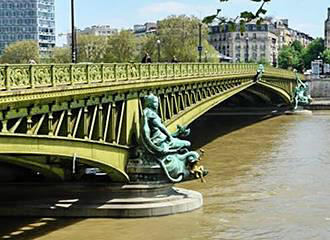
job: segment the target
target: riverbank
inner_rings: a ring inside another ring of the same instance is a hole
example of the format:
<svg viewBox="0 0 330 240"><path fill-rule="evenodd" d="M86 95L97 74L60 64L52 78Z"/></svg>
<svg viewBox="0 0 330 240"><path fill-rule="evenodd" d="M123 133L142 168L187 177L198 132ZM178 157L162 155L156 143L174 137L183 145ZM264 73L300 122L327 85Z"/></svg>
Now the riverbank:
<svg viewBox="0 0 330 240"><path fill-rule="evenodd" d="M330 110L330 97L326 98L313 98L312 103L304 108L307 108L305 109L312 110Z"/></svg>

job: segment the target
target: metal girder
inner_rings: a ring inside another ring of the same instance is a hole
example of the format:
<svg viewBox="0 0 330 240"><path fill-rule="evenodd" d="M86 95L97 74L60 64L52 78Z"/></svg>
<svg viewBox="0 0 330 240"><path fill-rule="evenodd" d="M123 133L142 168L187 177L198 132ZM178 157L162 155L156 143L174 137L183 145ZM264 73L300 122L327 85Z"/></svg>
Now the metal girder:
<svg viewBox="0 0 330 240"><path fill-rule="evenodd" d="M172 131L174 131L175 130L177 125L187 125L189 124L209 110L223 101L238 93L251 86L254 84L251 80L250 82L244 83L241 85L233 88L219 95L215 95L205 100L195 104L192 108L188 108L179 115L175 117L173 117L170 121L166 122L167 127Z"/></svg>
<svg viewBox="0 0 330 240"><path fill-rule="evenodd" d="M261 92L259 92L253 89L249 88L245 90L257 96L267 103L271 104L269 103L271 103L271 98L265 94Z"/></svg>
<svg viewBox="0 0 330 240"><path fill-rule="evenodd" d="M32 155L55 156L67 157L72 159L76 153L79 162L87 164L91 166L98 167L110 175L113 181L126 182L128 181L128 177L125 171L126 162L128 158L128 147L117 146L112 144L101 144L97 142L63 138L58 137L34 136L29 136L18 134L0 134L0 155L13 155L17 154L24 155L28 154ZM25 161L21 161L21 165L23 165ZM25 165L29 168L29 163ZM44 168L40 164L39 168ZM34 165L38 165L36 162Z"/></svg>
<svg viewBox="0 0 330 240"><path fill-rule="evenodd" d="M272 84L267 82L262 81L257 83L260 84L260 85L265 87L275 92L280 96L281 96L283 100L287 103L290 103L292 98L292 96L288 91L284 90L284 89Z"/></svg>

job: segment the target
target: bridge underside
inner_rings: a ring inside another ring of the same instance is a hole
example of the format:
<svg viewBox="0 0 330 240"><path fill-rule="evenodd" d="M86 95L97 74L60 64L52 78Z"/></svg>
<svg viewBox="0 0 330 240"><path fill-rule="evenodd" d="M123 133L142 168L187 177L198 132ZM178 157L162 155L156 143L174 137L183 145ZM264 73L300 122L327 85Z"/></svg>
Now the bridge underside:
<svg viewBox="0 0 330 240"><path fill-rule="evenodd" d="M221 107L233 107L231 108L240 107L271 107L288 106L291 104L290 99L286 96L281 94L273 89L267 87L259 84L256 84L242 91L230 98L223 102L222 101Z"/></svg>

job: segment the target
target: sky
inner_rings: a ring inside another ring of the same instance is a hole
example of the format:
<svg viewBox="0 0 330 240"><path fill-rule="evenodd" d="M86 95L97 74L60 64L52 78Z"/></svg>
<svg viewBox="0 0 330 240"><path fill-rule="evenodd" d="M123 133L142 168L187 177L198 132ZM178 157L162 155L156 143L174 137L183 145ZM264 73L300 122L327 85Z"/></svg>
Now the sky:
<svg viewBox="0 0 330 240"><path fill-rule="evenodd" d="M255 12L259 5L249 0L231 0L228 2L219 2L219 0L75 0L75 22L77 27L81 29L94 25L109 25L112 27L120 29L127 28L133 28L133 24L143 24L146 22L154 22L165 18L170 15L179 15L184 14L189 16L193 15L200 18L205 16L214 14L218 8L222 9L222 15L228 17L237 17L241 11L250 10ZM265 7L267 10L267 15L276 18L285 18L289 19L289 27L306 33L314 37L324 37L324 22L327 17L327 9L330 5L329 0L272 0ZM70 8L71 4L71 0L55 0L56 18L56 30L57 34L66 33L71 31ZM63 38L59 40L58 45L62 44L64 40Z"/></svg>

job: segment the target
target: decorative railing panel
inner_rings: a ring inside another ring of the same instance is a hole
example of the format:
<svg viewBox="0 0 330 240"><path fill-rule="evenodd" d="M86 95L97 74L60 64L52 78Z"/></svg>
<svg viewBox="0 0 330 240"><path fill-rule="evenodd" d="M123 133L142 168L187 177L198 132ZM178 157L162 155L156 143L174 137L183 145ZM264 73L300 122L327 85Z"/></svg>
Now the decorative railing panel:
<svg viewBox="0 0 330 240"><path fill-rule="evenodd" d="M8 82L8 86L6 87L10 86L12 90L13 89L22 88L27 88L31 87L30 83L31 75L31 68L28 66L22 66L16 65L9 68L8 69L8 77L7 75Z"/></svg>
<svg viewBox="0 0 330 240"><path fill-rule="evenodd" d="M6 77L6 67L0 65L0 88L1 90L7 88L5 87L6 81L5 82Z"/></svg>
<svg viewBox="0 0 330 240"><path fill-rule="evenodd" d="M71 65L58 65L55 67L54 65L52 68L53 76L52 80L52 84L53 86L60 85L67 85L71 83Z"/></svg>

